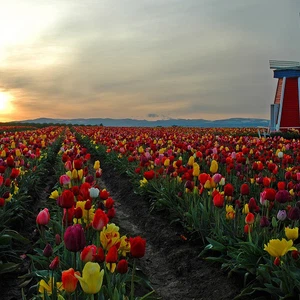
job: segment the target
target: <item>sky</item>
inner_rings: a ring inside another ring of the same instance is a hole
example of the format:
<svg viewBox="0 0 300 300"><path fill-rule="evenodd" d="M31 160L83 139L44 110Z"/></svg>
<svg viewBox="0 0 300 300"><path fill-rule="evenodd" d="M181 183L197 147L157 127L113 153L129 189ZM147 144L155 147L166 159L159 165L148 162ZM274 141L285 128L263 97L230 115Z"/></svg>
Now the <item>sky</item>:
<svg viewBox="0 0 300 300"><path fill-rule="evenodd" d="M216 120L235 117L270 118L270 105L274 100L277 80L273 78L273 72L269 67L269 59L300 61L300 0L105 0L0 0L0 122L33 119L41 117L70 119L75 118L130 118L152 120L175 118Z"/></svg>

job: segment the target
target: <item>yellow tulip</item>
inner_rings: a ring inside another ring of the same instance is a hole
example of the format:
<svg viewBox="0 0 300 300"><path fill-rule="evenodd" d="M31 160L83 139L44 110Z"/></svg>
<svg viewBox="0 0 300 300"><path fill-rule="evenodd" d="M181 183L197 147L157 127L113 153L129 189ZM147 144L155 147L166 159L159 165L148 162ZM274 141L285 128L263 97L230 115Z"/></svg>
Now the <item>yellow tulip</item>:
<svg viewBox="0 0 300 300"><path fill-rule="evenodd" d="M143 146L141 146L138 148L138 152L141 154L144 153L144 149Z"/></svg>
<svg viewBox="0 0 300 300"><path fill-rule="evenodd" d="M78 177L80 181L83 177L83 169L79 169L81 170L78 170Z"/></svg>
<svg viewBox="0 0 300 300"><path fill-rule="evenodd" d="M126 257L126 254L130 252L130 244L129 240L126 235L125 235L120 238L120 245L118 249L118 251L121 256Z"/></svg>
<svg viewBox="0 0 300 300"><path fill-rule="evenodd" d="M217 173L218 169L218 162L215 160L213 160L211 161L210 172L214 174L215 173Z"/></svg>
<svg viewBox="0 0 300 300"><path fill-rule="evenodd" d="M286 237L290 240L296 240L298 238L299 234L299 229L297 226L296 228L292 228L286 227L285 229L285 233Z"/></svg>
<svg viewBox="0 0 300 300"><path fill-rule="evenodd" d="M94 164L94 168L93 166L94 170L98 170L100 167L100 161L98 160L96 160Z"/></svg>
<svg viewBox="0 0 300 300"><path fill-rule="evenodd" d="M226 205L226 218L227 220L231 220L235 218L235 211L232 205Z"/></svg>
<svg viewBox="0 0 300 300"><path fill-rule="evenodd" d="M71 175L71 179L72 179L75 180L73 179L77 180L78 176L78 171L75 169L73 169Z"/></svg>
<svg viewBox="0 0 300 300"><path fill-rule="evenodd" d="M249 211L249 207L248 204L245 204L243 209L242 212L243 214L247 214L251 211Z"/></svg>
<svg viewBox="0 0 300 300"><path fill-rule="evenodd" d="M200 167L198 163L193 163L193 176L197 176L198 177L200 173Z"/></svg>
<svg viewBox="0 0 300 300"><path fill-rule="evenodd" d="M211 180L208 179L208 181L207 179L204 185L204 188L207 189L211 189L212 188L211 184Z"/></svg>
<svg viewBox="0 0 300 300"><path fill-rule="evenodd" d="M84 292L88 294L95 294L99 292L102 286L103 278L104 274L104 270L100 270L100 265L97 263L91 262L87 262L84 267L82 273L82 277L78 275L75 272L75 277L79 280L81 287Z"/></svg>
<svg viewBox="0 0 300 300"><path fill-rule="evenodd" d="M108 250L113 246L120 241L120 238L119 227L117 226L113 223L112 223L110 224L109 224L105 227L103 229L100 233L100 239L102 246L105 250Z"/></svg>
<svg viewBox="0 0 300 300"><path fill-rule="evenodd" d="M56 190L52 192L49 198L52 199L56 200L59 196L59 194L57 190Z"/></svg>
<svg viewBox="0 0 300 300"><path fill-rule="evenodd" d="M280 257L285 255L288 251L297 250L297 248L293 247L293 241L291 240L287 241L287 240L283 238L282 240L276 239L271 239L267 245L265 243L264 248L264 250L268 252L272 257Z"/></svg>
<svg viewBox="0 0 300 300"><path fill-rule="evenodd" d="M53 291L52 290L53 281L53 277L50 277L50 278L47 284L44 279L39 282L39 290L38 290L43 296L45 292L49 295L51 295ZM62 282L56 282L56 286L57 290L63 290L63 287Z"/></svg>
<svg viewBox="0 0 300 300"><path fill-rule="evenodd" d="M170 164L170 160L168 157L166 160L165 158L164 165L166 167L168 167Z"/></svg>
<svg viewBox="0 0 300 300"><path fill-rule="evenodd" d="M146 178L142 178L144 179L140 180L140 187L142 187L146 185L147 183L148 185L148 182Z"/></svg>
<svg viewBox="0 0 300 300"><path fill-rule="evenodd" d="M16 156L19 157L21 156L21 152L20 149L16 149L15 152Z"/></svg>
<svg viewBox="0 0 300 300"><path fill-rule="evenodd" d="M192 156L190 156L188 161L188 165L191 166L193 166L194 162L194 157Z"/></svg>

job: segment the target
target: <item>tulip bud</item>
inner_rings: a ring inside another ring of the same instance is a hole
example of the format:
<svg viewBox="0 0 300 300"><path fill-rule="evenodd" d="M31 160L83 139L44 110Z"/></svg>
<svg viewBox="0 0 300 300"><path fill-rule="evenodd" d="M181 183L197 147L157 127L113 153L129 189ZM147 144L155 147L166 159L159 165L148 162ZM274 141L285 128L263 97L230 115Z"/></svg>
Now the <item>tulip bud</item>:
<svg viewBox="0 0 300 300"><path fill-rule="evenodd" d="M281 265L280 264L280 257L276 257L274 261L274 265L277 266Z"/></svg>
<svg viewBox="0 0 300 300"><path fill-rule="evenodd" d="M293 250L291 253L292 257L294 260L298 260L300 256L300 252L296 250Z"/></svg>
<svg viewBox="0 0 300 300"><path fill-rule="evenodd" d="M52 261L49 266L50 271L51 270L54 270L58 268L59 264L60 260L59 262L59 258L57 255Z"/></svg>
<svg viewBox="0 0 300 300"><path fill-rule="evenodd" d="M260 227L267 227L271 224L270 223L267 217L266 216L262 216L260 220Z"/></svg>
<svg viewBox="0 0 300 300"><path fill-rule="evenodd" d="M55 244L58 245L61 243L61 238L59 234L56 234L55 237Z"/></svg>
<svg viewBox="0 0 300 300"><path fill-rule="evenodd" d="M47 244L44 249L43 251L43 255L48 258L52 256L53 252L53 250L50 244Z"/></svg>

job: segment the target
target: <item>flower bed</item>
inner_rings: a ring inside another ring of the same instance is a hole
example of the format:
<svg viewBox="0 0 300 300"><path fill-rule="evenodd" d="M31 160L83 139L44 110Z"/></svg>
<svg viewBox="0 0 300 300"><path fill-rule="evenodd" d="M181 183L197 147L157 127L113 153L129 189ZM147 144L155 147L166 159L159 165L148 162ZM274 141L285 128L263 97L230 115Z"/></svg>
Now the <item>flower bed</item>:
<svg viewBox="0 0 300 300"><path fill-rule="evenodd" d="M300 275L299 270L299 243L298 232L300 213L298 200L300 188L300 174L298 164L300 159L299 148L299 140L289 140L277 137L259 139L251 136L239 136L224 130L222 134L215 135L213 130L177 128L130 128L76 127L77 132L88 136L87 145L92 138L91 147L100 155L106 154L111 165L131 178L137 193L149 199L153 208L168 210L172 220L180 222L186 229L188 239L201 239L206 245L201 255L211 260L221 262L223 267L230 272L235 272L243 276L244 286L241 296L255 295L259 293L270 295L276 299L298 295Z"/></svg>

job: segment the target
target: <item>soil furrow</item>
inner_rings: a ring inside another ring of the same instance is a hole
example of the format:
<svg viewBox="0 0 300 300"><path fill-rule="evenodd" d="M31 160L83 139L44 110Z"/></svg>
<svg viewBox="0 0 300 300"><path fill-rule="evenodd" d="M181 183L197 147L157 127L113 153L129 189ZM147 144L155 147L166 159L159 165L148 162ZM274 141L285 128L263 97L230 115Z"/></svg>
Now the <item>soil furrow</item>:
<svg viewBox="0 0 300 300"><path fill-rule="evenodd" d="M221 270L219 265L213 265L197 257L201 250L199 246L192 245L188 242L181 239L182 228L169 224L168 216L160 212L154 212L150 213L148 202L134 194L127 178L118 175L110 168L104 166L102 179L104 184L111 195L116 202L116 217L115 221L120 227L123 233L133 236L140 235L147 240L146 255L139 262L139 266L150 281L159 298L167 300L200 299L232 299L239 293L240 287L236 278L228 278L227 274Z"/></svg>

